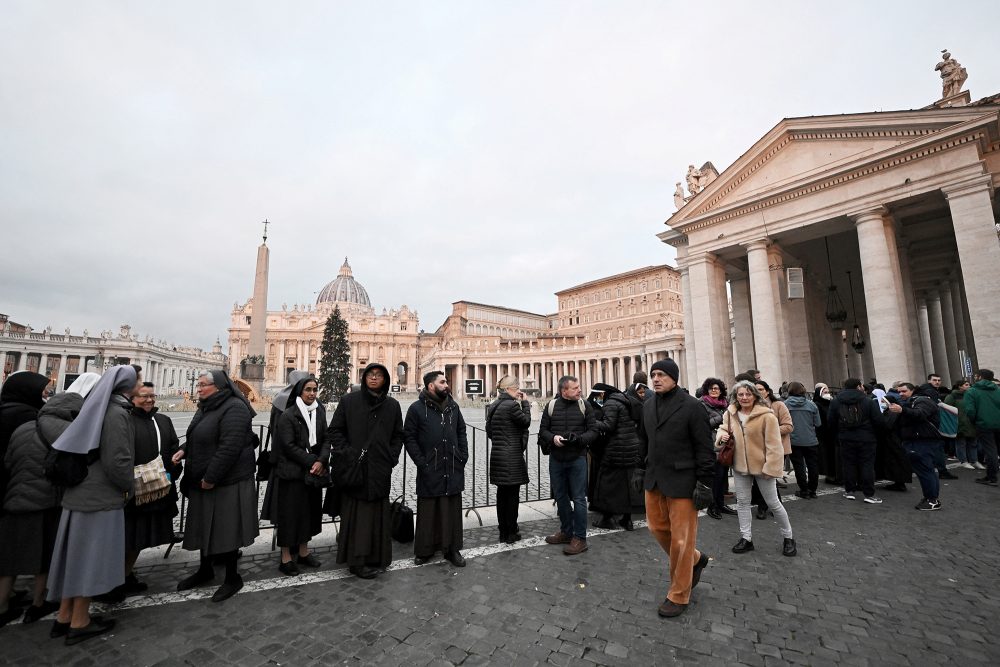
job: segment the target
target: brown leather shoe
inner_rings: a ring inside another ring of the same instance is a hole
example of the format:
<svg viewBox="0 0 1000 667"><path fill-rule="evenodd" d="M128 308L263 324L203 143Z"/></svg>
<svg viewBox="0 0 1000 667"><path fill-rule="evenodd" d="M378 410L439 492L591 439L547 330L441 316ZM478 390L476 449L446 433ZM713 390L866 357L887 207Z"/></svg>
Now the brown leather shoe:
<svg viewBox="0 0 1000 667"><path fill-rule="evenodd" d="M659 605L658 610L658 615L662 617L671 618L681 615L686 609L687 605L683 605L675 603L668 599L665 599L664 602Z"/></svg>
<svg viewBox="0 0 1000 667"><path fill-rule="evenodd" d="M573 537L567 546L564 547L563 552L566 555L576 555L587 550L588 546L586 540L574 537Z"/></svg>
<svg viewBox="0 0 1000 667"><path fill-rule="evenodd" d="M559 531L554 534L546 537L545 542L549 544L569 544L572 540L571 536L568 535Z"/></svg>

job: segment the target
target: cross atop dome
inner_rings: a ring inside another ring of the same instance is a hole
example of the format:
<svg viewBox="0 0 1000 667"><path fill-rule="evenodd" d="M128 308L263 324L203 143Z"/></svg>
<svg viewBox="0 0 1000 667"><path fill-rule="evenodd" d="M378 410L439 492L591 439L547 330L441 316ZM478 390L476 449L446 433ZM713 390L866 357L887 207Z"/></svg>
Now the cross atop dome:
<svg viewBox="0 0 1000 667"><path fill-rule="evenodd" d="M349 277L353 277L353 273L351 268L348 262L348 259L345 255L345 260L339 271L339 276Z"/></svg>

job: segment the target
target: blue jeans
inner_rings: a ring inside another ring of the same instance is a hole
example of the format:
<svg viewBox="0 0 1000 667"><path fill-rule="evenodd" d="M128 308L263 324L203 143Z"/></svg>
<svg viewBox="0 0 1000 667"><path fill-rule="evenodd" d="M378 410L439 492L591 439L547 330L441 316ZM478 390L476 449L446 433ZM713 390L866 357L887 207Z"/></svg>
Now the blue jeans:
<svg viewBox="0 0 1000 667"><path fill-rule="evenodd" d="M959 436L955 439L956 455L960 462L973 464L978 463L978 447L976 438L967 438Z"/></svg>
<svg viewBox="0 0 1000 667"><path fill-rule="evenodd" d="M903 441L903 446L909 457L914 474L918 477L922 490L924 498L937 501L939 492L939 481L935 468L937 452L941 450L940 440L915 440L913 441Z"/></svg>
<svg viewBox="0 0 1000 667"><path fill-rule="evenodd" d="M581 456L571 461L564 462L549 458L549 469L552 492L556 500L561 533L586 540L586 534L588 511L586 491L588 470L586 456Z"/></svg>

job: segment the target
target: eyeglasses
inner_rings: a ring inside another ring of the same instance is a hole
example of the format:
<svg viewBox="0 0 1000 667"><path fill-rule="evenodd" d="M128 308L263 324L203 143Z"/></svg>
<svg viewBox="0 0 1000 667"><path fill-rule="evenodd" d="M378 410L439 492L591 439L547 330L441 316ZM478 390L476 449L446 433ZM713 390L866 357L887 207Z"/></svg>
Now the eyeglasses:
<svg viewBox="0 0 1000 667"><path fill-rule="evenodd" d="M200 382L195 385L199 388L202 388L214 386L214 384L212 383L202 383Z"/></svg>
<svg viewBox="0 0 1000 667"><path fill-rule="evenodd" d="M155 394L153 395L137 395L134 400L155 400L156 396Z"/></svg>

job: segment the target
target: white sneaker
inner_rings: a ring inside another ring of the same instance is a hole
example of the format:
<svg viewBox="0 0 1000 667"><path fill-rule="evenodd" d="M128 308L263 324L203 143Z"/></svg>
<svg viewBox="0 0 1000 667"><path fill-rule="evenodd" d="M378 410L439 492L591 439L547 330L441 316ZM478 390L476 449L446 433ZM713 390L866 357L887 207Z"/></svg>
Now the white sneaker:
<svg viewBox="0 0 1000 667"><path fill-rule="evenodd" d="M863 499L865 503L874 504L882 504L883 500L875 496L867 496Z"/></svg>
<svg viewBox="0 0 1000 667"><path fill-rule="evenodd" d="M973 470L976 469L974 465L970 463L966 462L963 462L960 467L967 469Z"/></svg>
<svg viewBox="0 0 1000 667"><path fill-rule="evenodd" d="M843 498L849 500L855 500L856 498L854 492L846 492L844 493L843 494Z"/></svg>
<svg viewBox="0 0 1000 667"><path fill-rule="evenodd" d="M986 466L977 461L973 465L974 468L978 470L985 470Z"/></svg>

